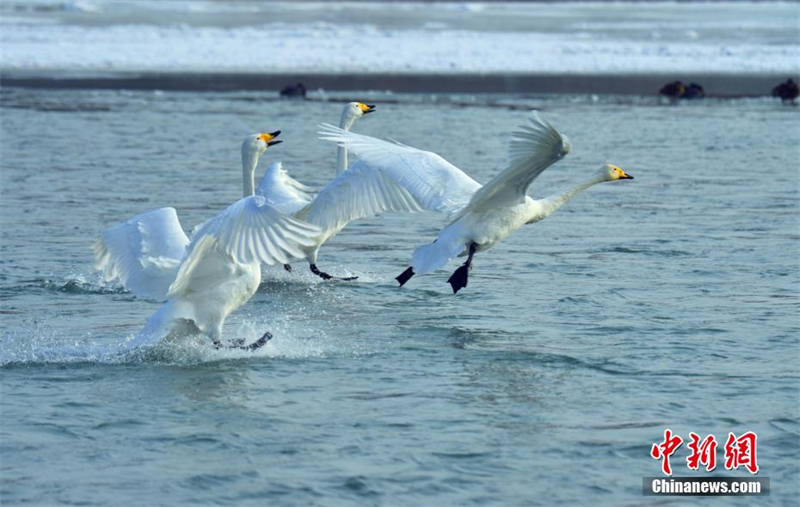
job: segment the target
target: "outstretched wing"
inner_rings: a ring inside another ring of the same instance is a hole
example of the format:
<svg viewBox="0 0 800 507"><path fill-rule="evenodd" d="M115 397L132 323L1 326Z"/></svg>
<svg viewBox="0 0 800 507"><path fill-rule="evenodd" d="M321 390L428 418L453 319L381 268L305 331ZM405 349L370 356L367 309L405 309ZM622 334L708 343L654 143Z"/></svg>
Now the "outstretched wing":
<svg viewBox="0 0 800 507"><path fill-rule="evenodd" d="M292 214L308 205L314 197L314 190L293 179L283 167L281 161L271 163L259 184L256 194L265 197L269 203L281 212L287 214Z"/></svg>
<svg viewBox="0 0 800 507"><path fill-rule="evenodd" d="M407 146L345 131L327 124L321 124L319 133L322 139L342 144L350 152L370 165L383 171L403 187L427 210L455 213L467 205L473 194L482 186L442 157L432 152L424 151Z"/></svg>
<svg viewBox="0 0 800 507"><path fill-rule="evenodd" d="M412 195L385 173L372 167L361 159L347 168L322 189L315 199L295 216L328 231L339 230L352 220L369 217L388 211L417 212L423 209Z"/></svg>
<svg viewBox="0 0 800 507"><path fill-rule="evenodd" d="M235 261L242 263L258 262L270 265L278 263L287 264L290 258L301 258L306 257L300 248L316 245L316 239L322 230L315 226L282 213L268 202L263 196L257 195L241 199L207 222L196 233L189 248L191 257L194 246L203 236L213 236L224 253L231 256Z"/></svg>
<svg viewBox="0 0 800 507"><path fill-rule="evenodd" d="M473 210L509 206L523 202L528 188L534 179L548 167L569 153L571 146L568 138L560 133L537 113L533 111L527 123L511 134L508 150L506 168L473 195L467 209Z"/></svg>
<svg viewBox="0 0 800 507"><path fill-rule="evenodd" d="M106 281L116 280L138 297L159 300L164 300L170 285L174 280L189 241L181 226L174 208L167 207L144 213L106 230L93 246L96 269L102 271Z"/></svg>

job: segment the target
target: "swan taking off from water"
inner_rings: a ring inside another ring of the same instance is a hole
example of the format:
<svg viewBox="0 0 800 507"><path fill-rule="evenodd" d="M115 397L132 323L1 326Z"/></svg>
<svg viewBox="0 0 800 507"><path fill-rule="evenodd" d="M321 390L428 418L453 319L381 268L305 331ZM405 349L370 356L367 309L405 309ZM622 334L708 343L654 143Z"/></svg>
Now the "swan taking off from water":
<svg viewBox="0 0 800 507"><path fill-rule="evenodd" d="M319 249L329 239L341 231L350 221L373 216L386 211L414 212L423 210L408 191L398 184L388 175L360 161L348 166L347 151L342 145L337 150L336 177L314 196L312 189L294 180L278 161L270 165L259 185L257 193L282 212L321 228L322 232L314 245L302 248L312 273L326 280L334 277L318 269L316 263ZM375 110L375 106L351 101L343 110L340 123L341 132L348 132L356 120ZM283 267L290 272L292 267L287 264ZM347 277L340 280L353 280L358 277Z"/></svg>
<svg viewBox="0 0 800 507"><path fill-rule="evenodd" d="M281 142L273 140L280 132L248 136L242 146L244 197L199 227L190 240L183 231L174 208L162 208L142 214L105 231L94 247L96 266L108 281L116 279L139 297L161 300L167 300L147 322L143 330L127 344L131 348L155 343L170 335L200 332L210 337L216 347L221 347L222 327L227 316L249 300L257 290L261 280L261 264L287 263L290 257L303 258L302 248L314 245L320 229L280 212L262 196L253 195L255 169L261 155L271 146ZM264 344L272 336L267 333L251 345L236 347L251 350Z"/></svg>
<svg viewBox="0 0 800 507"><path fill-rule="evenodd" d="M329 125L321 125L321 138L342 144L363 161L386 172L407 189L426 209L446 212L453 219L439 234L434 242L418 248L414 253L409 267L396 278L402 287L414 274L425 274L441 268L453 257L467 255L467 261L454 272L448 281L455 293L466 286L474 254L488 249L522 226L544 219L582 191L598 183L634 178L617 166L605 165L589 179L561 193L537 201L526 195L531 182L548 167L570 152L570 141L534 111L525 125L511 134L505 169L483 186L435 153L344 131Z"/></svg>

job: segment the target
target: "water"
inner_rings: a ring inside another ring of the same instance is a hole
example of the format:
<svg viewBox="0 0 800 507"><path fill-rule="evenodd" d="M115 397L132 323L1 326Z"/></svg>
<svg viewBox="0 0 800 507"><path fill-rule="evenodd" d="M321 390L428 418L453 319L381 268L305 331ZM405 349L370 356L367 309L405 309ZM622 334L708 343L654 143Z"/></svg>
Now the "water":
<svg viewBox="0 0 800 507"><path fill-rule="evenodd" d="M268 94L72 92L8 90L2 91L0 280L2 284L0 491L3 505L546 505L708 505L699 499L672 501L641 497L641 477L659 474L659 463L647 456L666 426L681 435L757 432L760 476L772 478L770 497L725 500L726 505L795 505L799 494L800 390L798 303L798 159L798 110L770 100L707 101L674 105L651 99L563 97L444 97L360 95L378 104L378 112L357 124L355 130L435 150L484 182L502 162L505 136L534 106L572 139L574 152L535 181L531 194L540 197L582 178L607 161L621 166L637 179L592 188L545 221L526 227L476 259L469 287L454 297L445 281L456 264L397 289L392 278L401 272L414 246L430 240L443 219L435 215L387 216L355 223L323 248L318 265L335 274L357 274L357 283L318 282L299 261L293 274L270 268L257 295L226 322L226 338L254 338L271 329L275 339L255 355L214 351L200 337L123 357L104 355L101 349L135 333L157 306L102 282L92 268L90 245L104 227L145 210L173 204L188 229L240 196L239 142L247 133L282 129L284 142L265 156L282 160L299 181L320 186L333 175L334 147L313 140L317 121L337 121L341 104L321 101L283 102ZM672 459L678 475L687 475L685 446Z"/></svg>

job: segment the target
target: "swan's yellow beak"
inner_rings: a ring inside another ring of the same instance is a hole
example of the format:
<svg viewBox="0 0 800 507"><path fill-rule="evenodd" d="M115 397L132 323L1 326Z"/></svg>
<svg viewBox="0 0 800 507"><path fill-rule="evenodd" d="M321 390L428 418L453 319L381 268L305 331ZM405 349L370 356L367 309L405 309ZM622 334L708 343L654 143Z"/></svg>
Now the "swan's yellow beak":
<svg viewBox="0 0 800 507"><path fill-rule="evenodd" d="M617 179L634 179L634 177L628 174L623 170L620 167L610 164L609 165L617 177Z"/></svg>
<svg viewBox="0 0 800 507"><path fill-rule="evenodd" d="M361 103L358 103L358 107L362 110L363 114L368 114L375 111L375 105L369 105Z"/></svg>
<svg viewBox="0 0 800 507"><path fill-rule="evenodd" d="M281 131L276 131L271 133L263 133L259 135L259 138L267 144L267 146L272 146L280 143L283 141L273 141L279 134L280 136Z"/></svg>

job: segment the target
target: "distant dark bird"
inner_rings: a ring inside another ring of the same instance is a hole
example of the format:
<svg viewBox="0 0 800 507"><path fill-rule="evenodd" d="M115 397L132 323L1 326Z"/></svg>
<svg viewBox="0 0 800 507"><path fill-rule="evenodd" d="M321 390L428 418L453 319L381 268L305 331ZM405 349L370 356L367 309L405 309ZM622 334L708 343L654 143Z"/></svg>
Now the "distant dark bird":
<svg viewBox="0 0 800 507"><path fill-rule="evenodd" d="M784 101L794 101L800 94L800 88L797 83L790 78L786 82L782 83L775 87L772 91L772 96L780 97Z"/></svg>
<svg viewBox="0 0 800 507"><path fill-rule="evenodd" d="M665 96L678 98L683 96L686 90L685 85L680 81L676 81L663 86L658 93Z"/></svg>
<svg viewBox="0 0 800 507"><path fill-rule="evenodd" d="M281 89L279 93L281 97L300 98L305 98L306 94L306 87L301 83L299 82L293 85L288 85Z"/></svg>
<svg viewBox="0 0 800 507"><path fill-rule="evenodd" d="M704 88L700 85L696 83L692 82L686 88L684 94L679 98L692 99L696 99L705 97L705 93Z"/></svg>

